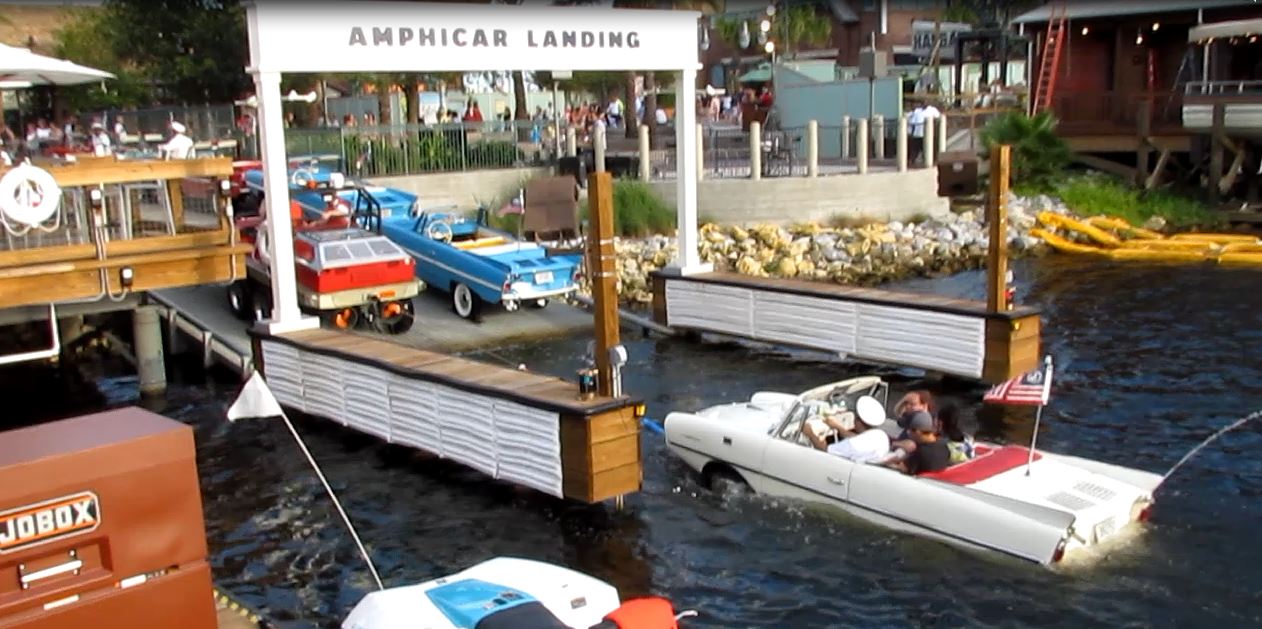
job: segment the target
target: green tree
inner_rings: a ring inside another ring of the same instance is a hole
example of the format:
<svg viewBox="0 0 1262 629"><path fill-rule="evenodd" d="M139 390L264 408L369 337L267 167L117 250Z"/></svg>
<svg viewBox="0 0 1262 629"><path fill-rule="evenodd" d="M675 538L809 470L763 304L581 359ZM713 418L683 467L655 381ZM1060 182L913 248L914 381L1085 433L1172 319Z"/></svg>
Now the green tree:
<svg viewBox="0 0 1262 629"><path fill-rule="evenodd" d="M113 73L118 78L108 81L60 88L60 96L69 111L84 111L139 106L151 103L153 96L152 87L144 72L133 65L125 62L114 53L112 36L106 27L102 12L88 9L55 33L54 54L58 57Z"/></svg>
<svg viewBox="0 0 1262 629"><path fill-rule="evenodd" d="M830 41L832 33L832 21L826 16L820 15L815 5L795 5L782 10L771 19L772 25L771 35L777 47L786 58L794 58L803 45L820 46Z"/></svg>
<svg viewBox="0 0 1262 629"><path fill-rule="evenodd" d="M244 12L239 0L107 0L102 10L101 21L107 35L109 51L124 63L131 64L165 91L170 100L189 102L230 102L250 89L250 81L242 69L248 64Z"/></svg>

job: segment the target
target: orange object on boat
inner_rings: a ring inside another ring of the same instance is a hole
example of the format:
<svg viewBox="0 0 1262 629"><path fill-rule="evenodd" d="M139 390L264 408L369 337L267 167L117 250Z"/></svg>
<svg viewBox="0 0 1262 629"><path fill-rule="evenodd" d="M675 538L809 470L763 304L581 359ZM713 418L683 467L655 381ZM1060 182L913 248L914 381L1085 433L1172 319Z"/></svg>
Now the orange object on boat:
<svg viewBox="0 0 1262 629"><path fill-rule="evenodd" d="M666 599L658 597L645 597L626 601L617 609L605 616L605 620L614 622L619 629L679 629L672 604Z"/></svg>

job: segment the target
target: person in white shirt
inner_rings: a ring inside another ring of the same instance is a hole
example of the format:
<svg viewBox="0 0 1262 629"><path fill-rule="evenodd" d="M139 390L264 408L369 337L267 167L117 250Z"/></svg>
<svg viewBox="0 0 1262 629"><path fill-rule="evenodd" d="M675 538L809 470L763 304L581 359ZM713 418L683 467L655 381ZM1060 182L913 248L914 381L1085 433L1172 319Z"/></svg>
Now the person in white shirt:
<svg viewBox="0 0 1262 629"><path fill-rule="evenodd" d="M160 147L160 150L167 159L190 159L193 155L193 140L185 134L186 128L181 123L173 121L169 125L174 134L167 142Z"/></svg>
<svg viewBox="0 0 1262 629"><path fill-rule="evenodd" d="M937 119L942 114L932 103L927 101L917 101L915 108L909 116L908 121L909 130L915 140L916 154L913 158L913 162L919 162L924 152L926 133L933 134Z"/></svg>
<svg viewBox="0 0 1262 629"><path fill-rule="evenodd" d="M112 154L111 140L105 132L104 126L100 122L96 122L91 125L91 144L94 156L101 157L107 156Z"/></svg>
<svg viewBox="0 0 1262 629"><path fill-rule="evenodd" d="M656 108L655 117L656 124L661 125L666 125L668 122L668 117L664 109L660 108Z"/></svg>
<svg viewBox="0 0 1262 629"><path fill-rule="evenodd" d="M863 396L856 402L856 409L859 421L854 422L853 430L850 435L840 441L830 444L810 431L803 431L815 447L836 456L860 463L882 463L891 456L891 442L889 436L882 430L878 429L886 420L884 406L872 396ZM825 420L830 426L838 427L833 422Z"/></svg>

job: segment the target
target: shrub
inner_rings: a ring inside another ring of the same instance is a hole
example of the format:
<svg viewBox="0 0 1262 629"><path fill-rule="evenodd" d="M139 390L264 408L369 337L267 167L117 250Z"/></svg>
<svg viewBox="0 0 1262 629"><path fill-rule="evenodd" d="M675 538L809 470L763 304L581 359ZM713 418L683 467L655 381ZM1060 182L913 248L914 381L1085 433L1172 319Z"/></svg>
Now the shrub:
<svg viewBox="0 0 1262 629"><path fill-rule="evenodd" d="M1118 178L1102 174L1094 173L1070 178L1055 186L1053 193L1077 214L1087 216L1101 214L1123 219L1135 225L1141 225L1154 216L1162 217L1174 228L1217 225L1222 219L1208 207L1198 200L1165 190L1144 191Z"/></svg>
<svg viewBox="0 0 1262 629"><path fill-rule="evenodd" d="M996 145L1007 144L1011 146L1011 184L1028 190L1045 191L1052 189L1070 160L1070 151L1066 143L1055 132L1056 122L1049 112L1043 112L1031 117L1022 112L1007 112L991 120L981 131L982 148L980 152L981 159L989 159L990 152Z"/></svg>
<svg viewBox="0 0 1262 629"><path fill-rule="evenodd" d="M669 234L674 232L676 225L676 212L659 199L648 184L639 181L619 180L614 183L613 195L614 207L614 234L623 237L641 237L656 234ZM583 221L589 223L588 205L584 203L581 208L580 215Z"/></svg>

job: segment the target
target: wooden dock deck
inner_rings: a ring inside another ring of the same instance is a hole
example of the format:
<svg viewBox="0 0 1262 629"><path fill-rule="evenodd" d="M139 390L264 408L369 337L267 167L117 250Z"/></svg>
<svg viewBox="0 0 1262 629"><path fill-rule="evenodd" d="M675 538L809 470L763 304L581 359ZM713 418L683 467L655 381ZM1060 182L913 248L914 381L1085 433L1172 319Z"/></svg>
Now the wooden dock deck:
<svg viewBox="0 0 1262 629"><path fill-rule="evenodd" d="M576 382L409 347L388 340L319 329L274 336L252 330L256 364L280 402L285 406L343 424L349 428L453 460L496 478L560 497L591 503L639 491L642 476L639 434L642 402L629 396L580 399Z"/></svg>
<svg viewBox="0 0 1262 629"><path fill-rule="evenodd" d="M660 324L836 353L855 359L910 366L987 382L999 382L1039 366L1040 319L1038 310L1022 307L1011 311L991 312L983 302L801 280L753 277L735 273L717 272L680 276L659 272L653 275L654 319Z"/></svg>

